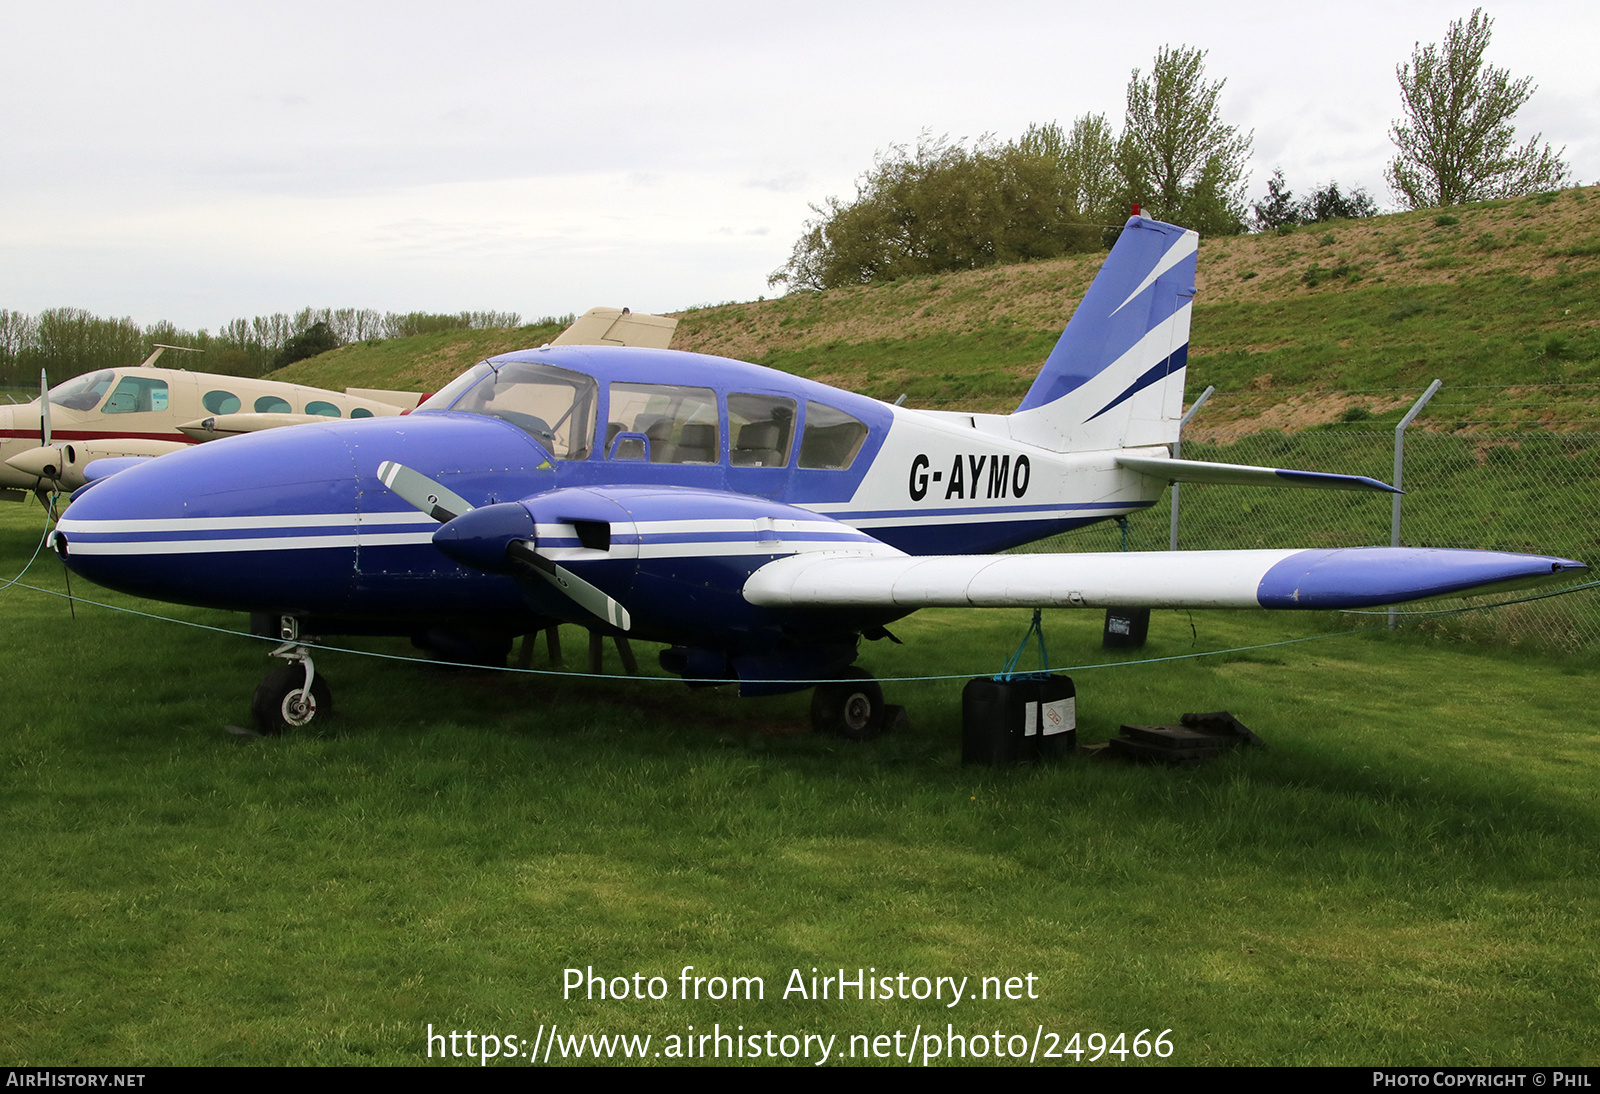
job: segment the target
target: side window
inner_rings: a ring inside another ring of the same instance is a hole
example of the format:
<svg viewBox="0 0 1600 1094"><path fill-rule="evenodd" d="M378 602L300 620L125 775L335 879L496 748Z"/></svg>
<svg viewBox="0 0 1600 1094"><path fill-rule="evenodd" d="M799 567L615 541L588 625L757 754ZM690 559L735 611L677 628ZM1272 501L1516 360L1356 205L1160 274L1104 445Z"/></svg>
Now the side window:
<svg viewBox="0 0 1600 1094"><path fill-rule="evenodd" d="M288 401L278 396L269 395L258 398L255 402L253 410L257 413L291 413L291 406Z"/></svg>
<svg viewBox="0 0 1600 1094"><path fill-rule="evenodd" d="M719 462L721 453L716 394L711 389L681 386L613 383L610 387L609 414L607 429L608 455L619 435L638 435L648 440L651 463L706 464ZM619 446L616 458L630 458Z"/></svg>
<svg viewBox="0 0 1600 1094"><path fill-rule="evenodd" d="M850 467L868 435L868 426L847 413L819 403L808 401L799 462L800 468L844 470Z"/></svg>
<svg viewBox="0 0 1600 1094"><path fill-rule="evenodd" d="M306 403L305 413L312 415L317 415L336 418L341 416L340 408L331 403L319 400Z"/></svg>
<svg viewBox="0 0 1600 1094"><path fill-rule="evenodd" d="M798 407L795 400L778 396L732 393L728 397L728 414L731 441L730 461L733 466L781 467L788 465Z"/></svg>
<svg viewBox="0 0 1600 1094"><path fill-rule="evenodd" d="M133 413L165 410L168 406L168 386L165 381L142 377L130 376L124 378L117 386L102 409L104 413Z"/></svg>
<svg viewBox="0 0 1600 1094"><path fill-rule="evenodd" d="M353 409L348 416L352 419L366 418L370 418L374 416L370 409L359 407Z"/></svg>
<svg viewBox="0 0 1600 1094"><path fill-rule="evenodd" d="M214 390L206 393L202 398L202 405L210 412L218 415L235 413L240 410L242 404L239 397L230 392L223 390Z"/></svg>

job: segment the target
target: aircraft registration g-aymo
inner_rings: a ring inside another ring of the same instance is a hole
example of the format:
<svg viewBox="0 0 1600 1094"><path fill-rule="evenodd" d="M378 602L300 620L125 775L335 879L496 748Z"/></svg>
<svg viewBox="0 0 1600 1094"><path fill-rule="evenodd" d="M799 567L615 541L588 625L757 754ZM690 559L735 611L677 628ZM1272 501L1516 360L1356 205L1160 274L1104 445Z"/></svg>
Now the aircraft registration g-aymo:
<svg viewBox="0 0 1600 1094"><path fill-rule="evenodd" d="M883 725L882 690L855 664L859 640L927 606L1298 608L1365 607L1566 576L1585 568L1574 560L1488 552L1394 548L994 555L1015 545L1152 506L1172 481L1390 491L1372 478L1176 460L1198 242L1195 232L1136 216L1131 219L1020 406L1010 415L915 411L739 361L668 350L554 346L497 356L470 369L406 417L334 421L231 438L135 465L79 490L54 534L53 547L84 578L143 597L275 616L287 663L261 682L253 712L266 733L306 723L331 704L304 635L397 634L454 659L503 660L514 637L561 621L664 643L661 666L689 680L736 683L744 695L819 687L811 708L819 728L863 738Z"/></svg>

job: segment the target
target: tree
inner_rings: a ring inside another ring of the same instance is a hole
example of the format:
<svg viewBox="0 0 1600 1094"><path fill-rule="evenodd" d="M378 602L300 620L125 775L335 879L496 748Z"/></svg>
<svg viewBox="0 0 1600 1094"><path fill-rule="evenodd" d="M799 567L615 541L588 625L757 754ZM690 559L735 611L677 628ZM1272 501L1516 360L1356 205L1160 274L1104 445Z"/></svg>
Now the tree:
<svg viewBox="0 0 1600 1094"><path fill-rule="evenodd" d="M1485 66L1484 55L1490 41L1493 23L1479 7L1468 20L1451 22L1444 47L1416 45L1410 62L1396 67L1405 117L1393 124L1389 133L1399 152L1387 167L1386 178L1397 196L1409 208L1422 208L1515 196L1558 188L1570 172L1558 153L1536 135L1525 145L1516 149L1512 117L1536 90L1529 76L1512 81L1507 70Z"/></svg>
<svg viewBox="0 0 1600 1094"><path fill-rule="evenodd" d="M1357 186L1347 194L1343 193L1336 181L1332 181L1315 191L1300 205L1301 223L1316 223L1339 219L1356 219L1377 216L1377 203L1364 188Z"/></svg>
<svg viewBox="0 0 1600 1094"><path fill-rule="evenodd" d="M281 368L294 362L336 349L341 344L326 322L318 320L300 333L286 339L274 362L274 368Z"/></svg>
<svg viewBox="0 0 1600 1094"><path fill-rule="evenodd" d="M1253 144L1253 134L1240 135L1236 128L1222 123L1217 103L1225 81L1207 83L1204 78L1204 50L1162 47L1147 78L1134 68L1127 90L1124 130L1118 143L1117 160L1127 201L1140 203L1153 216L1190 227L1205 234L1234 234L1242 229L1245 213L1246 164Z"/></svg>
<svg viewBox="0 0 1600 1094"><path fill-rule="evenodd" d="M1346 194L1335 180L1313 191L1309 197L1296 203L1280 168L1275 170L1267 185L1267 198L1252 205L1252 224L1256 231L1265 231L1333 220L1365 218L1377 215L1377 204L1363 187L1354 187Z"/></svg>
<svg viewBox="0 0 1600 1094"><path fill-rule="evenodd" d="M1264 200L1252 204L1252 222L1257 231L1270 231L1299 224L1301 220L1301 206L1293 200L1293 194L1287 187L1281 168L1276 168L1267 184L1268 193Z"/></svg>
<svg viewBox="0 0 1600 1094"><path fill-rule="evenodd" d="M892 146L858 182L856 199L848 203L832 196L814 212L786 265L769 277L769 285L819 289L1044 258L1099 246L1099 229L1084 224L1065 162L1070 140L1057 125L1032 126L1020 140L1003 144L985 136L971 146L924 134L913 151L902 145Z"/></svg>
<svg viewBox="0 0 1600 1094"><path fill-rule="evenodd" d="M1104 224L1120 221L1127 211L1121 207L1116 161L1117 140L1103 114L1086 114L1074 121L1062 153L1063 161L1078 210L1085 219Z"/></svg>

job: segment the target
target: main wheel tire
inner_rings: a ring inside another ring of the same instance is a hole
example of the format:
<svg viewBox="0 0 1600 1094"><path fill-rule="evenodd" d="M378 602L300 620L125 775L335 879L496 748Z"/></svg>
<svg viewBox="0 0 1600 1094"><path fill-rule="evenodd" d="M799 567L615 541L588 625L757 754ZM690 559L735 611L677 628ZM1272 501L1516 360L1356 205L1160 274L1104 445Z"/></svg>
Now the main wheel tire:
<svg viewBox="0 0 1600 1094"><path fill-rule="evenodd" d="M810 713L813 730L859 741L875 738L883 731L885 708L881 686L868 672L853 667L844 673L847 680L816 685L814 690Z"/></svg>
<svg viewBox="0 0 1600 1094"><path fill-rule="evenodd" d="M330 690L324 678L319 675L313 678L308 702L299 695L304 688L305 671L303 666L291 663L271 670L258 685L253 696L251 708L252 718L259 732L267 736L279 736L286 730L302 728L317 719L325 719L332 714L333 705Z"/></svg>

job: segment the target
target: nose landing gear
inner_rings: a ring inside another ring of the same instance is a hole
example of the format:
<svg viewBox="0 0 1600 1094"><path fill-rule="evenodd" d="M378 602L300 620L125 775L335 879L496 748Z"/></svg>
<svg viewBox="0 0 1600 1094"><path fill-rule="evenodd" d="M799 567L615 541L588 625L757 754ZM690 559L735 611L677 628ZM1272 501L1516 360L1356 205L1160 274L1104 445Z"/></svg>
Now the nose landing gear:
<svg viewBox="0 0 1600 1094"><path fill-rule="evenodd" d="M302 728L319 718L324 720L331 715L333 707L331 692L324 678L317 676L309 645L300 641L297 619L285 615L281 620L280 633L285 642L272 652L272 656L283 658L287 663L268 672L257 686L251 704L252 719L258 731L265 736L278 736L287 730Z"/></svg>

